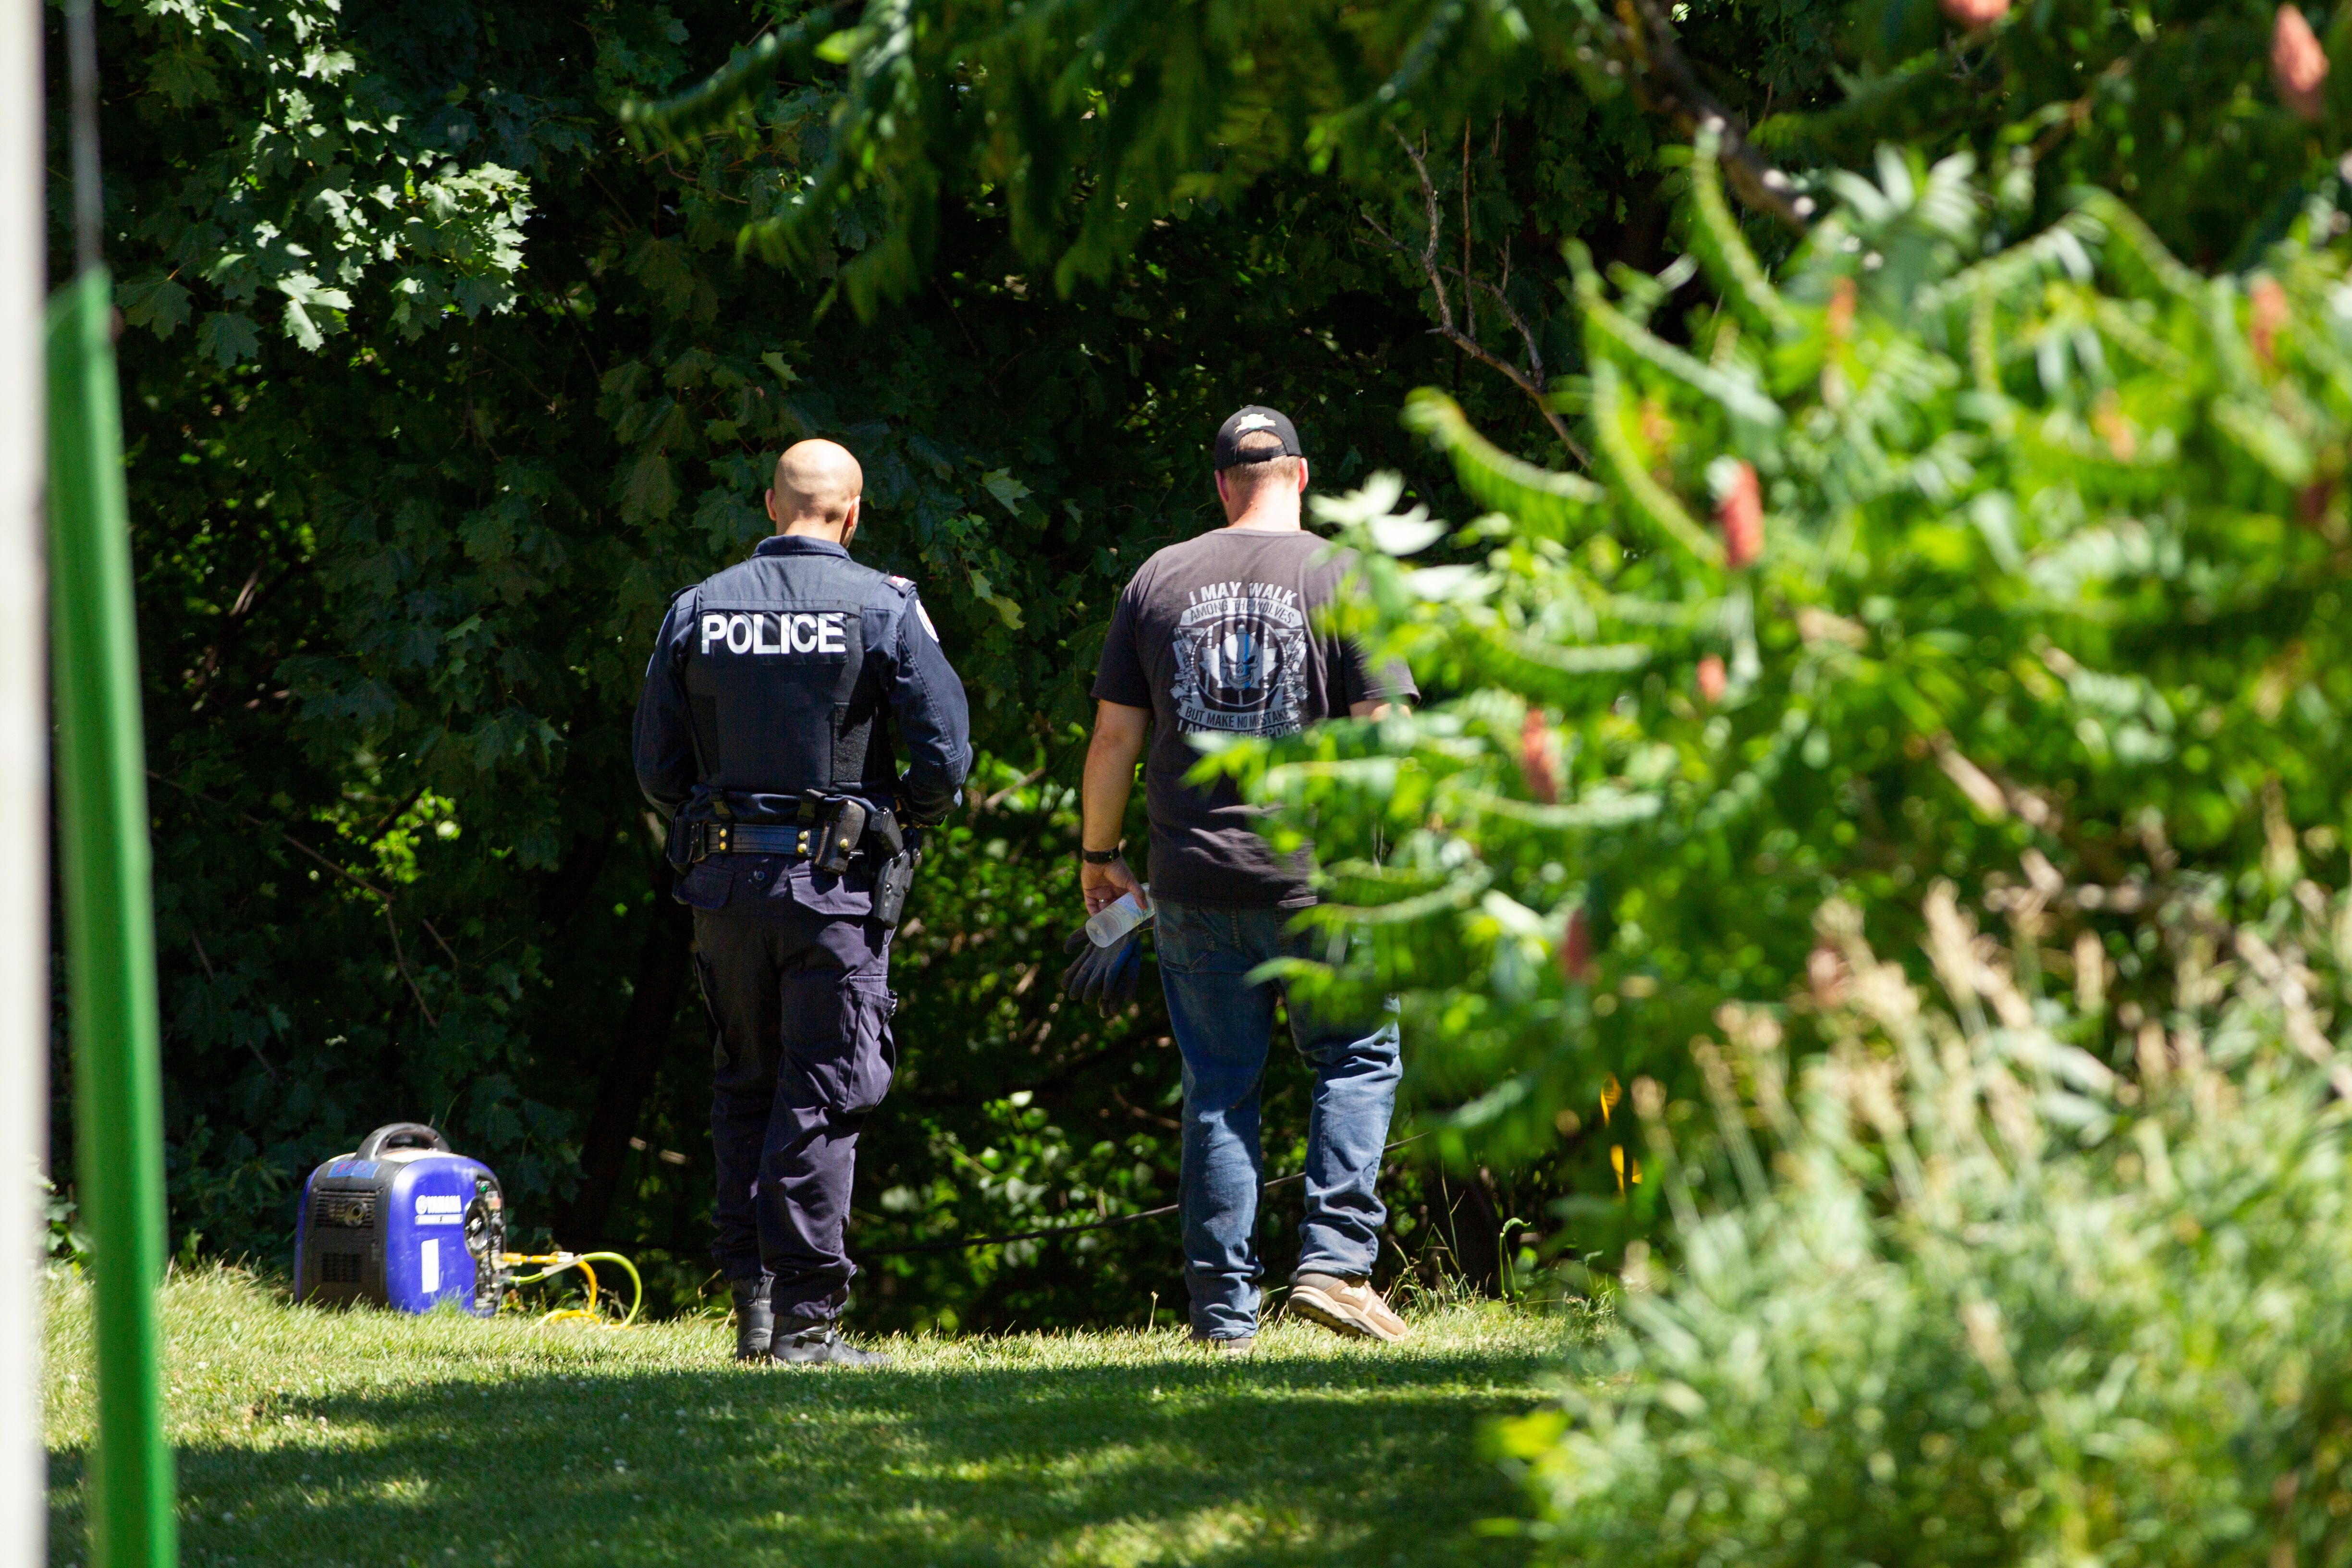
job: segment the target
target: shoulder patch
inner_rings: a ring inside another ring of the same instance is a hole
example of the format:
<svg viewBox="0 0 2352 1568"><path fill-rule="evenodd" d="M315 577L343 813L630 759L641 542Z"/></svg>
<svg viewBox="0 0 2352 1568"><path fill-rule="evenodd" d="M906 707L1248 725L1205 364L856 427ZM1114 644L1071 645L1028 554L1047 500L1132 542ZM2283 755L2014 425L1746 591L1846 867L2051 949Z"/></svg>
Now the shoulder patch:
<svg viewBox="0 0 2352 1568"><path fill-rule="evenodd" d="M886 581L903 594L910 595L915 592L916 585L910 579L894 574L886 574Z"/></svg>

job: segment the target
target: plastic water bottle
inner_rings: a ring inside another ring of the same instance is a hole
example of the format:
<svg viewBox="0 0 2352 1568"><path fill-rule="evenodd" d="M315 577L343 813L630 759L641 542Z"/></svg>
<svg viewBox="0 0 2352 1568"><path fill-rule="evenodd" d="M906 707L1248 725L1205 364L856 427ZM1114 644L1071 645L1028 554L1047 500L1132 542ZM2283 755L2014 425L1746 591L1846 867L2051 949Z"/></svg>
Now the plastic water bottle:
<svg viewBox="0 0 2352 1568"><path fill-rule="evenodd" d="M1138 903L1135 893L1129 892L1091 917L1084 927L1093 945L1108 949L1124 939L1129 932L1152 921L1154 912Z"/></svg>

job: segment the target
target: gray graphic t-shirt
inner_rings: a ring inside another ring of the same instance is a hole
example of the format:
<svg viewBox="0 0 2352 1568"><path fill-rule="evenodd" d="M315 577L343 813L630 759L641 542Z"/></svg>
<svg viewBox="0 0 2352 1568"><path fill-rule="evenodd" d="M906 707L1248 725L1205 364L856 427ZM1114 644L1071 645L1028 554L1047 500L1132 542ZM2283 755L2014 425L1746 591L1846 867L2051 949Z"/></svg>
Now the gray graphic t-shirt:
<svg viewBox="0 0 2352 1568"><path fill-rule="evenodd" d="M1418 696L1407 672L1399 669L1369 675L1354 646L1317 627L1317 611L1335 595L1349 561L1310 532L1221 529L1156 552L1120 595L1104 647L1092 695L1100 700L1150 710L1155 722L1145 770L1151 837L1149 879L1155 893L1185 903L1219 907L1286 907L1312 903L1306 853L1277 858L1255 831L1256 812L1224 781L1207 793L1182 782L1200 755L1186 737L1202 732L1279 737L1328 716L1347 714L1353 703Z"/></svg>

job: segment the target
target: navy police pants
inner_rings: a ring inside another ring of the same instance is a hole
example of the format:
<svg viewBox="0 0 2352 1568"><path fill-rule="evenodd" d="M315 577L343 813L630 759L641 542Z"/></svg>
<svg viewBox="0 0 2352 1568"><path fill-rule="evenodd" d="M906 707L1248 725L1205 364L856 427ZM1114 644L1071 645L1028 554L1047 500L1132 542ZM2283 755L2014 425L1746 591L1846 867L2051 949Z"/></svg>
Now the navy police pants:
<svg viewBox="0 0 2352 1568"><path fill-rule="evenodd" d="M731 1281L769 1278L779 1332L796 1331L832 1321L845 1303L856 1269L844 1247L856 1142L866 1114L882 1101L897 1059L887 973L891 930L876 921L788 907L759 912L696 910L697 965L712 1029L714 1081L712 1121L718 1183L716 1260Z"/></svg>

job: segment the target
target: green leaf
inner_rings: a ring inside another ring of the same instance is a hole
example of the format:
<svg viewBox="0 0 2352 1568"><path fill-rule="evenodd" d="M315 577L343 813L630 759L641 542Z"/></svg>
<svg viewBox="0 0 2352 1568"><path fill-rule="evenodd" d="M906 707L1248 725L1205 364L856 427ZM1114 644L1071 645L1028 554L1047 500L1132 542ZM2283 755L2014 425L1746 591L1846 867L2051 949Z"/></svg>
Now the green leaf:
<svg viewBox="0 0 2352 1568"><path fill-rule="evenodd" d="M287 296L282 330L306 350L314 351L322 346L325 337L344 330L341 311L349 308L351 299L344 290L326 286L309 273L294 273L278 280L275 286Z"/></svg>
<svg viewBox="0 0 2352 1568"><path fill-rule="evenodd" d="M160 338L167 339L190 319L190 292L169 276L160 271L150 271L119 284L116 296L127 325L146 328Z"/></svg>
<svg viewBox="0 0 2352 1568"><path fill-rule="evenodd" d="M1794 331L1796 319L1766 275L1740 233L1725 200L1719 163L1720 130L1712 123L1703 126L1693 152L1691 197L1696 221L1693 226L1694 248L1723 291L1724 299L1753 326L1777 336Z"/></svg>
<svg viewBox="0 0 2352 1568"><path fill-rule="evenodd" d="M175 109L185 109L196 102L218 98L220 89L215 64L198 45L180 40L154 54L146 72L149 89L158 92Z"/></svg>
<svg viewBox="0 0 2352 1568"><path fill-rule="evenodd" d="M975 570L969 573L969 582L975 597L995 609L1010 629L1016 631L1023 629L1024 623L1021 608L1017 603L995 593L990 579L985 573Z"/></svg>
<svg viewBox="0 0 2352 1568"><path fill-rule="evenodd" d="M1653 792L1626 792L1604 787L1570 804L1545 805L1478 791L1467 792L1460 798L1465 807L1555 830L1590 830L1621 826L1655 817L1664 805L1664 796Z"/></svg>
<svg viewBox="0 0 2352 1568"><path fill-rule="evenodd" d="M210 312L197 329L196 343L200 352L210 356L224 368L258 356L258 338L255 321L242 312Z"/></svg>
<svg viewBox="0 0 2352 1568"><path fill-rule="evenodd" d="M1719 370L1664 342L1611 305L1602 293L1599 277L1587 266L1579 266L1576 278L1577 295L1588 325L1588 342L1596 351L1603 339L1669 375L1675 376L1712 399L1735 416L1768 426L1780 425L1783 417L1781 410L1746 373Z"/></svg>
<svg viewBox="0 0 2352 1568"><path fill-rule="evenodd" d="M667 517L675 508L678 493L668 458L658 450L642 455L627 468L621 489L620 509L624 521L635 524Z"/></svg>
<svg viewBox="0 0 2352 1568"><path fill-rule="evenodd" d="M698 279L691 252L684 241L677 237L646 238L633 251L627 268L674 313L683 311L691 300Z"/></svg>
<svg viewBox="0 0 2352 1568"><path fill-rule="evenodd" d="M1016 519L1020 516L1020 502L1032 495L1031 490L1006 469L1002 468L990 471L982 476L983 488Z"/></svg>
<svg viewBox="0 0 2352 1568"><path fill-rule="evenodd" d="M1600 450L1635 510L1661 532L1708 564L1720 565L1724 558L1722 544L1693 520L1675 497L1652 477L1640 461L1623 423L1629 416L1616 368L1605 360L1593 365L1591 420Z"/></svg>
<svg viewBox="0 0 2352 1568"><path fill-rule="evenodd" d="M1411 513L1376 518L1366 526L1374 542L1386 553L1400 557L1415 554L1436 542L1446 531L1445 524L1419 514L1423 510L1418 507Z"/></svg>
<svg viewBox="0 0 2352 1568"><path fill-rule="evenodd" d="M648 139L666 147L682 148L688 141L724 128L764 93L781 69L800 66L817 53L813 39L830 41L826 30L842 6L824 6L734 52L728 64L687 92L652 102L633 99L623 101L617 116L634 139Z"/></svg>
<svg viewBox="0 0 2352 1568"><path fill-rule="evenodd" d="M312 319L307 309L299 300L289 300L283 317L283 329L287 336L293 338L304 350L314 351L322 346L325 335Z"/></svg>
<svg viewBox="0 0 2352 1568"><path fill-rule="evenodd" d="M2309 447L2288 424L2270 410L2248 399L2225 396L2215 400L2210 412L2214 424L2282 482L2298 489L2310 483L2315 468L2315 458Z"/></svg>
<svg viewBox="0 0 2352 1568"><path fill-rule="evenodd" d="M835 65L846 65L863 50L866 37L866 30L861 27L840 30L829 35L815 47L814 53L816 58Z"/></svg>
<svg viewBox="0 0 2352 1568"><path fill-rule="evenodd" d="M1478 566L1457 563L1425 568L1406 573L1403 579L1409 590L1421 599L1437 602L1475 601L1489 595L1499 579Z"/></svg>
<svg viewBox="0 0 2352 1568"><path fill-rule="evenodd" d="M748 542L771 531L770 522L759 507L745 504L735 492L716 486L703 492L693 517L695 527L705 534L714 553L730 559L739 554Z"/></svg>
<svg viewBox="0 0 2352 1568"><path fill-rule="evenodd" d="M1405 426L1433 439L1453 460L1463 488L1485 507L1509 514L1525 526L1559 538L1588 522L1591 510L1606 497L1601 487L1578 476L1549 471L1509 456L1478 434L1454 400L1431 388L1421 388L1409 395L1403 416Z"/></svg>
<svg viewBox="0 0 2352 1568"><path fill-rule="evenodd" d="M290 300L304 304L316 304L336 310L349 310L351 303L350 296L344 290L328 286L308 272L298 272L279 279L274 285Z"/></svg>

